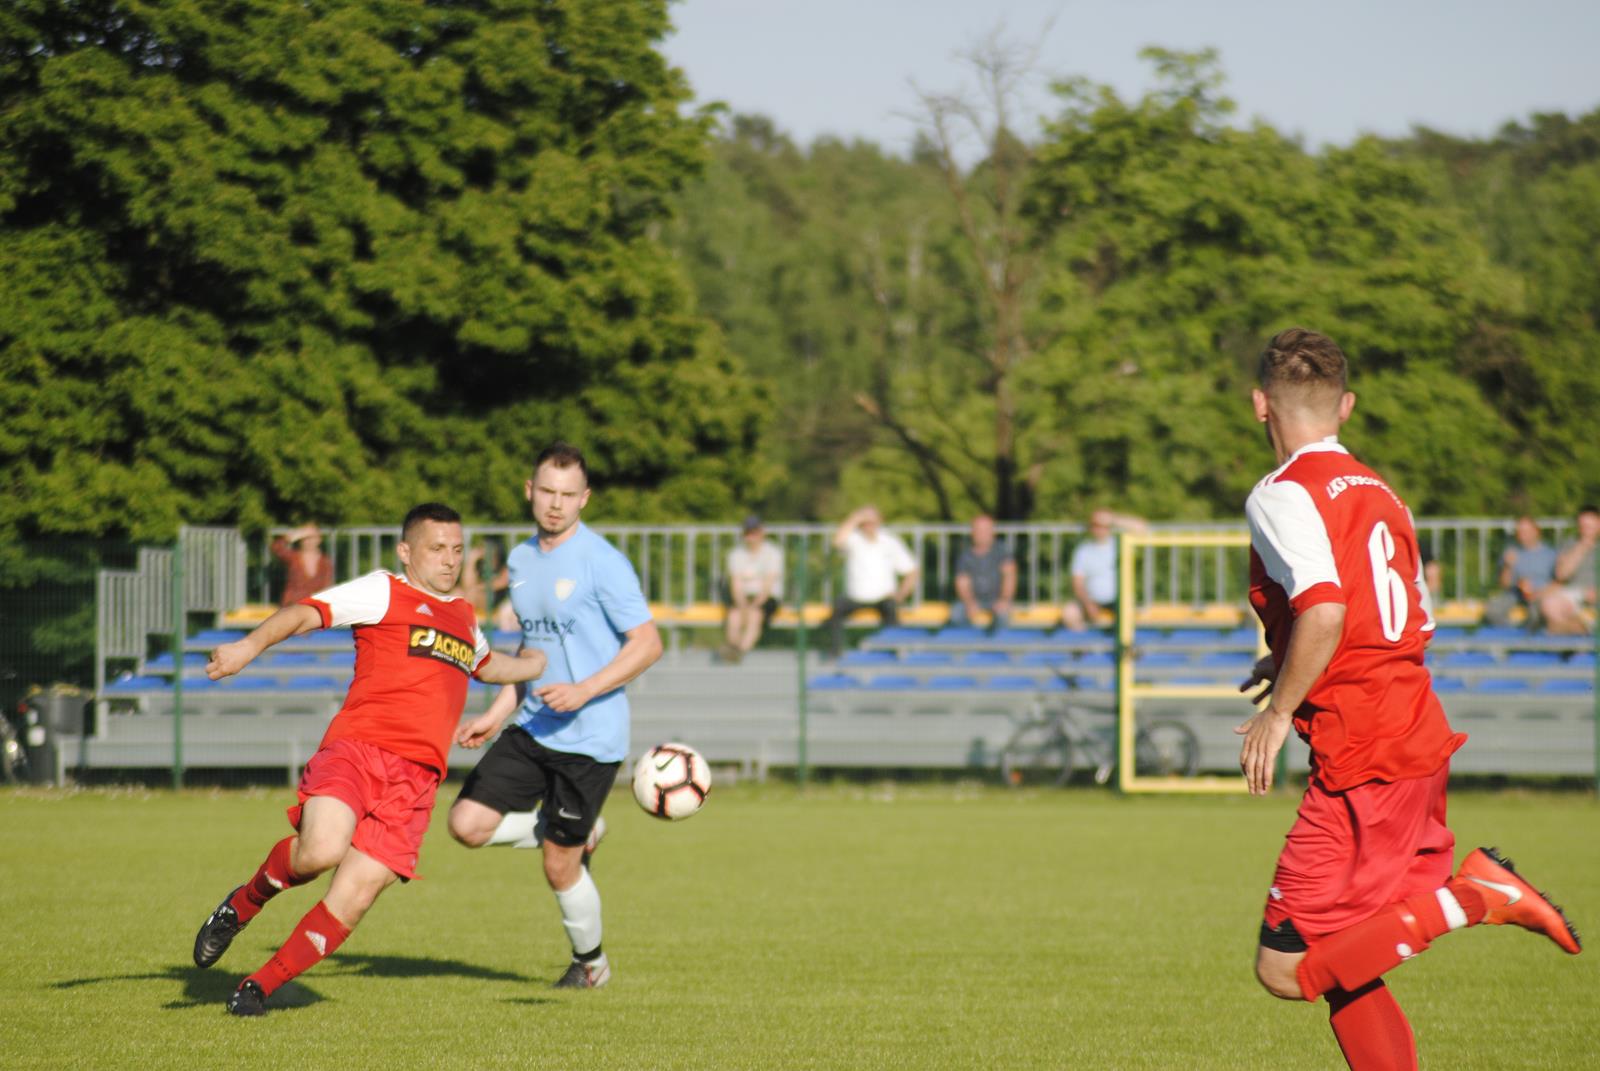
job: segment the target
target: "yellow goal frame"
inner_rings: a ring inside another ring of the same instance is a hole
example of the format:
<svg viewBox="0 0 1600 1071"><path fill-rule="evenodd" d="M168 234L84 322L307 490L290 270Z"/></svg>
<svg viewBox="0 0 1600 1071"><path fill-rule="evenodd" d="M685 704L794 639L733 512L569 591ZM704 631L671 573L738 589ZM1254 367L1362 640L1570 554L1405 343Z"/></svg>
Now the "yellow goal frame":
<svg viewBox="0 0 1600 1071"><path fill-rule="evenodd" d="M1243 776L1139 776L1135 762L1136 708L1138 700L1146 698L1175 698L1182 699L1243 698L1234 685L1160 685L1136 683L1134 670L1136 617L1135 596L1136 560L1141 549L1160 547L1247 547L1250 541L1247 531L1196 533L1166 532L1124 533L1119 536L1116 692L1118 735L1118 787L1124 793L1197 793L1210 794L1245 793L1249 790ZM1267 650L1258 624L1256 646L1258 657ZM1245 719L1247 706L1241 701L1241 722Z"/></svg>

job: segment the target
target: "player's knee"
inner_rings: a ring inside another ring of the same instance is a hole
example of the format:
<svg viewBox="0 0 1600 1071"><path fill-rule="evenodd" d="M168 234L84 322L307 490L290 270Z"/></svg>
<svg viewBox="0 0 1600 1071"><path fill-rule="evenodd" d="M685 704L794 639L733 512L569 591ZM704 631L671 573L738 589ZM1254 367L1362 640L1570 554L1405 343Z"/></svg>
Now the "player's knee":
<svg viewBox="0 0 1600 1071"><path fill-rule="evenodd" d="M571 887L581 877L582 863L581 850L577 849L553 851L549 849L560 847L547 842L543 858L543 868L547 881L552 889L563 890Z"/></svg>
<svg viewBox="0 0 1600 1071"><path fill-rule="evenodd" d="M494 831L493 827L487 827L480 821L475 822L462 810L453 807L449 813L448 822L449 833L456 841L469 848L483 847L490 839Z"/></svg>
<svg viewBox="0 0 1600 1071"><path fill-rule="evenodd" d="M1284 962L1275 957L1270 958L1258 956L1256 964L1256 976L1261 985L1274 996L1286 1000L1301 1001L1304 997L1293 962Z"/></svg>
<svg viewBox="0 0 1600 1071"><path fill-rule="evenodd" d="M349 848L349 843L339 839L309 839L302 835L297 839L291 860L291 868L298 877L313 877L334 868L342 861Z"/></svg>

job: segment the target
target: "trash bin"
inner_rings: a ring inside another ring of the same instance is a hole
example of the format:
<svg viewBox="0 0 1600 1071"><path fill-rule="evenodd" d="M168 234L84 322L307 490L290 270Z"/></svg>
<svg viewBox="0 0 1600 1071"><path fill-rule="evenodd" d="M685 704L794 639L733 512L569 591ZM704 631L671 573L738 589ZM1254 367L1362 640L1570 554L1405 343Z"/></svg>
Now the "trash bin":
<svg viewBox="0 0 1600 1071"><path fill-rule="evenodd" d="M45 688L32 689L22 704L22 724L18 733L23 755L26 761L28 779L36 783L54 783L58 766L57 757L63 735L76 736L86 733L88 715L92 706L88 691L69 684L53 684Z"/></svg>

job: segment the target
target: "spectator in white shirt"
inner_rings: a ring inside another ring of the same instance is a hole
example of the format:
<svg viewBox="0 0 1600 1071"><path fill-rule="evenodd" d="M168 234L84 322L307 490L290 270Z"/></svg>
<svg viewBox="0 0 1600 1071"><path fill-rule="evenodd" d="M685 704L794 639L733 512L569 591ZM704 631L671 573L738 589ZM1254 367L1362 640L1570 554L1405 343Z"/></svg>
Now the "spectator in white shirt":
<svg viewBox="0 0 1600 1071"><path fill-rule="evenodd" d="M784 577L784 561L782 552L776 542L765 538L764 524L758 516L750 515L743 522L740 542L727 555L725 602L727 609L724 644L719 653L722 661L736 663L756 645L764 629L779 606Z"/></svg>
<svg viewBox="0 0 1600 1071"><path fill-rule="evenodd" d="M857 509L843 520L833 536L833 545L845 558L844 592L835 600L832 616L828 620L831 653L836 656L842 648L845 620L858 609L871 608L877 611L884 626L893 625L897 619L897 605L915 591L919 571L912 554L901 539L883 529L881 516L876 507L869 505Z"/></svg>
<svg viewBox="0 0 1600 1071"><path fill-rule="evenodd" d="M1113 607L1118 591L1118 565L1113 530L1145 531L1146 525L1141 518L1116 514L1107 509L1097 509L1091 514L1087 539L1080 541L1074 549L1069 568L1073 595L1062 608L1062 624L1066 629L1077 630L1110 624L1114 617Z"/></svg>

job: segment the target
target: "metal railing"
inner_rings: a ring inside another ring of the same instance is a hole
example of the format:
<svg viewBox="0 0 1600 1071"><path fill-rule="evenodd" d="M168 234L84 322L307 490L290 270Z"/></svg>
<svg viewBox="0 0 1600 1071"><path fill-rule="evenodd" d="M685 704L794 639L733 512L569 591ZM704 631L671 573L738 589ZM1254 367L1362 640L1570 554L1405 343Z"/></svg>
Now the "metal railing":
<svg viewBox="0 0 1600 1071"><path fill-rule="evenodd" d="M594 529L612 541L635 565L648 600L677 607L720 600L728 551L739 543L740 531L735 525L681 524L636 525L596 524ZM1163 547L1141 559L1137 582L1141 606L1162 602L1194 605L1241 600L1248 586L1248 551L1239 548ZM1435 598L1459 600L1483 597L1495 589L1501 555L1511 541L1512 518L1429 518L1416 522L1424 557L1439 560L1445 582ZM1086 528L1077 522L1029 522L996 525L997 536L1011 545L1018 565L1018 604L1058 604L1071 596L1070 557ZM906 541L922 570L912 604L952 599L955 564L968 537L967 525L918 523L885 526ZM831 547L832 524L776 523L767 525L767 536L778 542L784 553L789 602L802 599L794 585L799 559L805 556L808 577L819 578L805 601L832 601L838 557ZM325 544L341 581L377 568L398 569L394 548L399 535L393 526L352 526L326 531ZM465 526L469 546L489 544L504 551L535 534L531 523ZM1156 522L1148 527L1157 532L1228 532L1244 530L1242 524L1218 522ZM1538 521L1547 540L1557 546L1572 535L1572 519L1548 518ZM258 567L249 601L272 602L271 584L265 570ZM257 563L270 562L269 541L290 529L278 528L263 534L254 550ZM493 569L493 554L485 554L484 569Z"/></svg>

